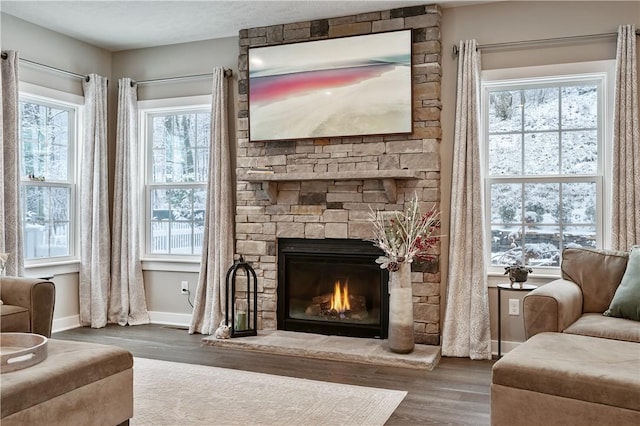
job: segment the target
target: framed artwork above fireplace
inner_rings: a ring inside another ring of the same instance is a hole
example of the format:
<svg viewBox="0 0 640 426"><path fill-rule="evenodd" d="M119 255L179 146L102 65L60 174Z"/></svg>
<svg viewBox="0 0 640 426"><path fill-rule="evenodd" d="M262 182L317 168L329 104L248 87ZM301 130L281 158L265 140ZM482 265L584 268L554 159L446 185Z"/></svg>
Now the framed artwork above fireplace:
<svg viewBox="0 0 640 426"><path fill-rule="evenodd" d="M398 31L255 48L249 48L249 136L252 141L284 140L329 137L411 133L412 126L411 30Z"/></svg>

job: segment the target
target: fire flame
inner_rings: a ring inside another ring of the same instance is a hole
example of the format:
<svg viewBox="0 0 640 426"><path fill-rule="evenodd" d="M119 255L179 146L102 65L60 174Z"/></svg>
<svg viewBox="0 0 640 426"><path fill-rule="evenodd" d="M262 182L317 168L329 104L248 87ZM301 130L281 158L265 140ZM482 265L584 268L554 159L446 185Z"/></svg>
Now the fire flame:
<svg viewBox="0 0 640 426"><path fill-rule="evenodd" d="M333 294L331 298L331 309L339 313L343 313L351 309L349 301L348 284L348 280L342 287L340 281L336 281L334 284L334 290Z"/></svg>

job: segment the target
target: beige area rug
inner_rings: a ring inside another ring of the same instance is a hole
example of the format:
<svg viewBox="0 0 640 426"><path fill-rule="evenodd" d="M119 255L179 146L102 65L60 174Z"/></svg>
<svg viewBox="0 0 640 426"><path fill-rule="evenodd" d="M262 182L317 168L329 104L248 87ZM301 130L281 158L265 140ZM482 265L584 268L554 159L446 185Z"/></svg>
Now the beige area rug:
<svg viewBox="0 0 640 426"><path fill-rule="evenodd" d="M220 340L211 335L202 339L203 345L304 357L320 359L344 361L374 365L419 369L424 370L433 370L441 358L441 347L417 344L413 352L409 354L397 354L390 351L386 340L337 336L328 336L316 334L277 330L275 331L259 331L257 336L243 337Z"/></svg>
<svg viewBox="0 0 640 426"><path fill-rule="evenodd" d="M130 423L134 425L282 425L383 425L405 397L407 392L324 382L212 367L139 358L134 358L134 416Z"/></svg>

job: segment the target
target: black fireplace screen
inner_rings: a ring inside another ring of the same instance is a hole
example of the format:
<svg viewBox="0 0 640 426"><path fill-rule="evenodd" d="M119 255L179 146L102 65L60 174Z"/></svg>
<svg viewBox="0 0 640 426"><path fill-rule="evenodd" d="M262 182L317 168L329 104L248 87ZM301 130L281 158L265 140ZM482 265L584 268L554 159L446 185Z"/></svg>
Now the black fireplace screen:
<svg viewBox="0 0 640 426"><path fill-rule="evenodd" d="M375 260L381 252L369 242L357 240L332 240L279 239L278 244L278 265L279 269L278 290L278 329L336 335L385 338L388 321L388 274L386 270L381 270Z"/></svg>

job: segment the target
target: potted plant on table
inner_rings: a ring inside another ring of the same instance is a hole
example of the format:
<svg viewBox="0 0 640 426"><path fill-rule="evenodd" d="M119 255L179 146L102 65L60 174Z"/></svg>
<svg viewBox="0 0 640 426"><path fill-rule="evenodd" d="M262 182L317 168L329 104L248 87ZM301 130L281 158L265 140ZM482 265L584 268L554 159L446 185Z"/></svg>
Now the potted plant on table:
<svg viewBox="0 0 640 426"><path fill-rule="evenodd" d="M516 261L513 265L505 267L505 271L504 275L508 275L512 285L512 287L514 283L523 283L527 281L529 273L533 272L531 268L527 266L522 264L520 261Z"/></svg>

